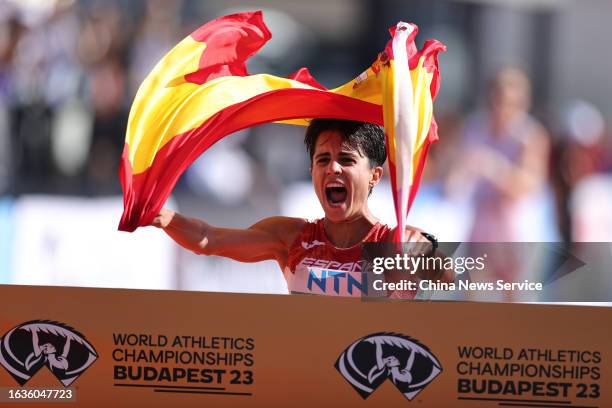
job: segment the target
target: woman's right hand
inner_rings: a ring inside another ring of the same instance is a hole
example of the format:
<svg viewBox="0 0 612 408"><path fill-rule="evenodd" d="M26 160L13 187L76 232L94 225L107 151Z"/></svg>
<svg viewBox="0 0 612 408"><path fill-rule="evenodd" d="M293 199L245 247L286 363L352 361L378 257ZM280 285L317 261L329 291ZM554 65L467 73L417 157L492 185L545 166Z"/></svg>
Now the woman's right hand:
<svg viewBox="0 0 612 408"><path fill-rule="evenodd" d="M174 217L176 213L174 211L164 208L160 211L160 212L154 219L151 224L153 226L159 228L166 228L170 223Z"/></svg>

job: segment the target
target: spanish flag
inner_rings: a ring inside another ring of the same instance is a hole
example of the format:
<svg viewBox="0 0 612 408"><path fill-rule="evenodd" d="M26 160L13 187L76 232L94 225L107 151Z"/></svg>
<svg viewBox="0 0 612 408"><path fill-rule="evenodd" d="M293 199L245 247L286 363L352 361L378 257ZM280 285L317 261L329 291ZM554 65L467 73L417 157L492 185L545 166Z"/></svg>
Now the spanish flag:
<svg viewBox="0 0 612 408"><path fill-rule="evenodd" d="M338 88L328 89L319 84L304 67L286 78L265 74L248 74L245 62L272 37L263 20L262 12L258 11L224 16L205 24L183 40L161 59L140 86L131 109L119 173L124 195L124 210L119 226L119 230L128 231L150 224L162 207L180 176L195 159L222 138L241 129L269 122L280 122L306 126L311 118L334 118L377 123L385 127L391 176L399 228L397 239L401 239L405 219L416 192L430 143L438 139L433 115L433 102L439 87L437 54L446 48L440 42L429 39L419 51L413 43L418 29L414 24L399 23L390 30L392 38L373 64L359 76Z"/></svg>

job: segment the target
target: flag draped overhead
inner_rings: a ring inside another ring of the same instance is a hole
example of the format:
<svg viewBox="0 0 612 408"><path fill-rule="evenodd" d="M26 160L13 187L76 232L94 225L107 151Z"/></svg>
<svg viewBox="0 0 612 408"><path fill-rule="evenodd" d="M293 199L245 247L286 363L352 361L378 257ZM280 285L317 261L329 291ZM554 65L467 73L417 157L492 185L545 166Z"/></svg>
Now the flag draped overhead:
<svg viewBox="0 0 612 408"><path fill-rule="evenodd" d="M373 64L357 78L335 89L328 89L319 84L304 67L286 78L265 74L250 75L246 69L246 61L272 37L259 11L224 16L205 24L183 40L162 58L140 86L131 109L119 173L124 195L124 210L119 226L120 230L133 231L138 227L150 224L162 207L180 176L195 159L222 138L241 129L269 122L282 122L305 126L311 118L335 118L376 123L385 126L389 161L399 231L403 232L405 218L416 193L429 144L437 139L436 126L433 117L433 102L439 87L437 54L446 48L436 40L428 40L419 51L413 42L418 28L413 24L400 23L391 29L392 38ZM399 232L395 239L402 239Z"/></svg>

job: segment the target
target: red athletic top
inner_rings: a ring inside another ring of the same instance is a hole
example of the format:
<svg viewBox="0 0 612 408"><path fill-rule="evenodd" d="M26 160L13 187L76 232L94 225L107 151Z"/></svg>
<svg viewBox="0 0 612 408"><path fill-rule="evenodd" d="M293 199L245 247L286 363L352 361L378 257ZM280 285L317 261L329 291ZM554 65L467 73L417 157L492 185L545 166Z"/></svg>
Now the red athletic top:
<svg viewBox="0 0 612 408"><path fill-rule="evenodd" d="M365 236L362 241L348 248L338 248L331 243L325 233L323 219L312 222L308 222L291 246L289 250L287 266L284 271L284 275L287 281L288 288L291 293L303 293L325 295L358 297L364 295L368 292L367 281L362 273L364 262L361 255L361 244L365 242L391 242L390 228L386 225L379 223L375 224Z"/></svg>

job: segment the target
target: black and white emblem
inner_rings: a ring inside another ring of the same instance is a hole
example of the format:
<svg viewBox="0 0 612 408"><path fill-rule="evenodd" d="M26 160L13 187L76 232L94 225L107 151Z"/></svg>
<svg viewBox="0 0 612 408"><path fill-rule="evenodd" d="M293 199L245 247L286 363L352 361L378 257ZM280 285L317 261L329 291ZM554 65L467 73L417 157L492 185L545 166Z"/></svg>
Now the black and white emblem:
<svg viewBox="0 0 612 408"><path fill-rule="evenodd" d="M37 320L24 323L12 329L0 338L0 363L15 379L22 386L32 378L45 365L65 387L70 386L98 357L96 351L83 335L68 326L58 322L43 320Z"/></svg>
<svg viewBox="0 0 612 408"><path fill-rule="evenodd" d="M336 362L335 367L356 391L365 399L371 395L388 378L407 399L411 400L435 378L442 370L440 363L427 347L407 336L399 334L383 332L369 335L355 341L341 354Z"/></svg>

